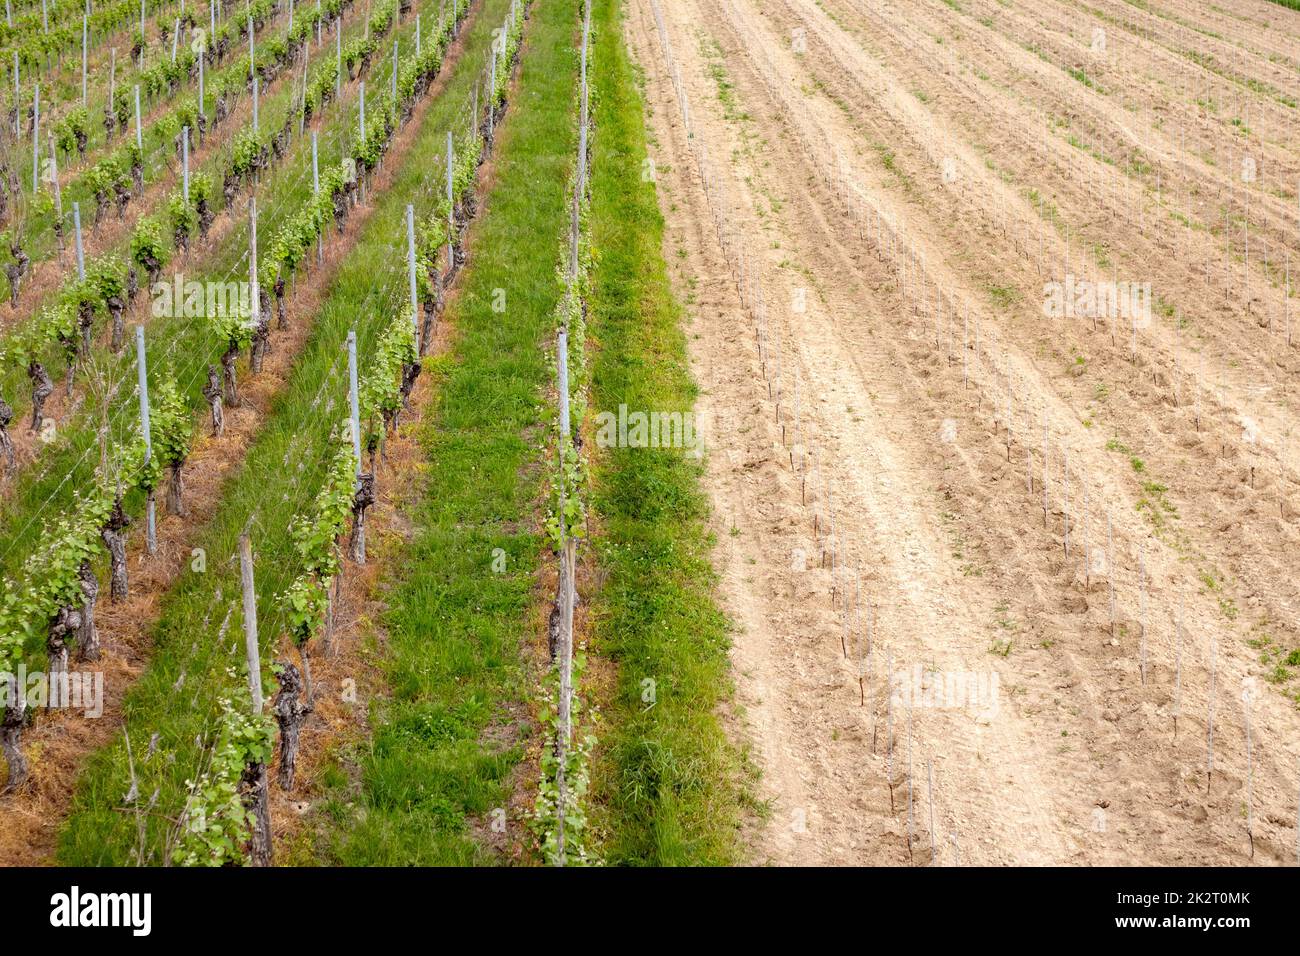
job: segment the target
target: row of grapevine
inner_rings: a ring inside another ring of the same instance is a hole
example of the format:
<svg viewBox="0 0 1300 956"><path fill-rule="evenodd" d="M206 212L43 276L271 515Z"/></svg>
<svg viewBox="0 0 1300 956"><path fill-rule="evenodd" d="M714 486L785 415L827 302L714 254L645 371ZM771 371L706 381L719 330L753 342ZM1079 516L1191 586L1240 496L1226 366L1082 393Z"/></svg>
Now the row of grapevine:
<svg viewBox="0 0 1300 956"><path fill-rule="evenodd" d="M129 241L129 262L107 254L86 264L84 277L70 277L51 303L32 322L16 331L0 347L0 361L25 369L31 382L32 429L40 427L43 406L54 388L45 364L52 353L65 359L69 391L75 371L89 356L96 316L107 315L112 325L110 348L118 352L124 344L124 312L137 297L143 272L152 286L170 257L168 239L183 252L193 236L204 239L220 205L213 180L202 173L191 176L188 196L179 188L165 208L168 232L159 216L140 219ZM335 61L329 60L318 69L317 78L324 76L328 82L307 87L320 90L318 97L301 99L277 129L243 130L222 162L226 168L221 186L221 200L228 209L240 190L251 187L257 174L285 152L290 136L305 123L306 114L334 96ZM264 274L268 274L283 318L284 281L279 263L299 264L292 236L319 235L331 214L341 226L347 204L334 202L355 188L349 180L351 167L346 163L322 173L321 190L271 244ZM239 401L233 385L233 362L240 349L256 341L263 346L270 329L248 323L249 316L232 311L214 318L219 334L230 340L227 403ZM370 15L368 49L373 49L393 24L397 0L388 0ZM260 367L261 347L256 351L254 372Z"/></svg>
<svg viewBox="0 0 1300 956"><path fill-rule="evenodd" d="M91 69L92 47L110 45L108 89L102 93L104 145L110 143L119 128L125 131L133 102L133 88L147 100L162 92L174 95L182 79L196 75L199 43L188 41L188 34L203 35L206 48L220 50L219 56L207 57L210 65L225 55L232 41L240 37L248 20L240 12L238 24L225 22L217 29L216 3L210 0L210 36L208 21L198 21L195 14L181 9L174 18L168 8L158 12L155 24L159 37L159 61L146 68L143 54L147 41L142 6L140 24L131 36L130 62L136 66L136 76L118 69L117 45L113 45L113 27L102 32L92 25L92 17L81 15L75 34L82 47L80 61L81 82L79 91L71 84L64 84L60 75L42 76L40 70L23 67L18 51L6 51L3 62L12 73L12 89L5 131L13 130L13 140L4 143L18 148L20 140L52 135L67 157L74 153L83 161L90 147L92 110L101 108L91 102ZM267 0L256 2L258 28L266 18ZM15 178L10 184L15 204L20 199L21 189ZM7 156L5 166L21 165L22 157ZM68 99L61 103L53 99L63 88L68 90ZM43 142L28 151L34 162ZM187 42L181 43L181 30L187 31ZM33 193L40 187L35 178L31 185Z"/></svg>
<svg viewBox="0 0 1300 956"><path fill-rule="evenodd" d="M365 563L364 534L365 511L375 500L376 465L386 436L393 431L420 369L413 304L400 308L380 331L367 375L356 382L355 334L349 336L352 417L330 433L330 463L320 488L306 509L293 518L289 531L296 562L296 578L276 599L282 607L290 641L297 649L302 671L290 660L278 660L275 667L278 689L272 711L279 728L279 786L288 792L293 789L301 725L312 708L310 645L317 636L330 636L335 588L343 566L343 540L351 516L350 557L355 564ZM264 779L275 737L271 721L255 712L251 717L224 701L209 768L192 787L172 861L182 865L216 865L247 860L261 865L269 861L265 792L250 782ZM490 88L482 113L476 105L470 138L479 140L479 149L462 149L462 155L477 156L463 189L454 192L451 209L457 209L457 232L462 232L477 205L469 197L477 180L474 172L492 145L485 135L504 116L506 79L517 55L527 4L515 3L494 46L489 72L504 79ZM369 456L369 471L362 471L361 454ZM436 280L443 287L451 280L444 275Z"/></svg>
<svg viewBox="0 0 1300 956"><path fill-rule="evenodd" d="M350 204L357 202L366 179L378 166L401 120L425 93L441 68L442 60L469 5L447 19L437 33L399 63L395 85L397 99L388 89L369 100L347 147L347 159L321 173L318 192L280 227L257 265L256 275L266 277L276 301L276 312L283 327L283 300L288 282L308 260L308 252L320 240L331 221L342 230ZM252 345L264 344L269 331L270 310L257 303L258 319L251 329ZM395 13L395 3L389 1L372 15L372 33L387 27ZM363 50L358 61L363 69L374 48L367 44L357 49Z"/></svg>
<svg viewBox="0 0 1300 956"><path fill-rule="evenodd" d="M299 561L298 576L281 599L286 608L290 634L306 663L308 643L316 636L328 631L331 606L330 588L341 566L338 546L349 512L353 520L349 551L354 562L365 563L364 512L374 502L377 465L385 438L395 430L401 410L406 406L420 368L414 304L408 304L396 313L380 333L369 373L361 381L356 392L356 418L348 423L348 435L340 439L340 454L355 471L355 482L341 465L332 469L310 510L296 521L290 529ZM456 156L452 205L443 196L436 202L434 215L455 219L455 232L460 235L476 207L473 197L477 169L492 144L486 141L487 120L471 129ZM501 31L506 42L494 45L494 60L505 64L500 76L506 77L517 53L526 8L520 3ZM441 274L425 259L421 282L443 290L451 283L453 268ZM505 111L505 80L486 106L495 123ZM427 350L432 325L423 330L419 338ZM426 312L436 320L443 300L440 295L436 309ZM361 454L369 458L369 470L364 472ZM431 301L425 293L422 304L427 311Z"/></svg>
<svg viewBox="0 0 1300 956"><path fill-rule="evenodd" d="M79 0L67 0L58 4L49 4L53 11L44 6L25 15L14 17L12 25L7 20L0 24L0 56L6 64L15 54L24 69L47 68L64 54L80 47L83 33L83 16L87 19L86 27L97 36L112 33L128 27L137 21L144 6L137 0L121 0L95 5L93 10ZM172 7L169 1L162 9Z"/></svg>
<svg viewBox="0 0 1300 956"><path fill-rule="evenodd" d="M62 257L73 203L96 202L96 225L114 199L121 217L133 187L139 193L146 178L156 172L158 153L166 167L170 153L182 154L181 129L189 124L194 142L201 142L206 131L206 104L210 90L218 100L218 118L225 116L225 96L239 88L235 80L250 73L246 58L242 70L212 77L204 74L224 61L233 44L271 21L282 0L256 0L217 26L215 1L210 8L212 29L192 27L193 38L180 45L182 21L189 27L194 17L189 12L165 25L172 38L155 64L145 67L142 57L137 76L118 76L116 48L112 49L108 87L100 103L89 100L84 72L82 93L63 109L50 103L51 91L38 82L31 85L25 110L18 69L14 70L14 95L8 118L17 152L25 150L32 166L30 208L23 203L23 188L13 170L21 167L27 158L8 156L2 167L8 182L0 181L0 224L10 225L7 237L11 255L22 264L22 253L41 259L57 252ZM177 98L184 87L197 79L199 96L186 96L177 108L146 124L146 112L160 104ZM17 305L18 285L27 270L6 268L11 304ZM103 156L119 133L128 134L134 112L136 135L110 155ZM102 144L92 147L92 112L102 109ZM80 163L91 162L88 168L60 171L59 153L66 163L74 153ZM54 238L52 246L42 242L47 225Z"/></svg>
<svg viewBox="0 0 1300 956"><path fill-rule="evenodd" d="M126 131L133 107L133 89L138 86L144 106L162 95L173 96L182 83L197 77L199 54L188 41L182 48L179 43L175 59L163 51L157 62L147 67L142 66L134 77L117 74L115 47L110 67L112 74L111 89L104 93L103 124L106 145L119 130ZM40 107L40 126L43 131L51 131L60 152L68 159L74 154L84 161L90 144L91 130L91 104L88 97L73 94L63 105L52 98L57 91L42 84ZM29 139L35 122L35 81L26 91L15 81L9 116L9 125L17 135L20 131L18 116L21 110L23 118L21 133ZM221 46L209 42L206 47L213 55L205 58L209 66L214 65L228 50L232 32L237 37L244 28L241 15L241 24L224 22L214 39L220 39ZM161 33L165 29L168 38L183 25L188 30L194 23L193 13L187 13L172 21L157 24ZM257 0L259 22L264 15L263 6L269 6L268 0Z"/></svg>
<svg viewBox="0 0 1300 956"><path fill-rule="evenodd" d="M328 0L319 13L313 10L296 21L293 28L205 81L202 97L186 96L163 116L99 160L72 183L59 185L56 174L47 178L35 196L33 224L49 221L60 255L65 247L72 205L65 193L84 194L95 203L92 224L97 227L115 205L118 218L122 219L133 199L142 195L147 176L146 159L156 144L161 148L166 169L169 153L182 161L187 150L201 143L208 132L223 124L230 111L232 99L250 87L254 71L265 84L283 73L309 41L312 24L324 18L337 17L351 2ZM20 288L30 257L23 254L25 223L20 223L9 235L10 250L20 268L9 280L11 304L17 305ZM259 0L246 19L226 25L236 40L251 26L255 30L272 15L280 0ZM135 106L135 90L125 87L119 88L104 123L116 122L126 129ZM167 67L173 85L182 77L196 73L199 54L187 48L185 59ZM73 131L63 130L60 135L66 141L84 138L84 127ZM207 101L211 96L214 113L209 121Z"/></svg>
<svg viewBox="0 0 1300 956"><path fill-rule="evenodd" d="M590 242L588 173L590 149L590 125L588 64L591 28L590 0L584 6L578 110L578 151L568 190L571 218L558 274L562 289L556 308L557 415L555 422L555 455L549 475L549 506L546 525L552 548L559 558L557 587L549 618L548 640L552 665L541 704L549 734L541 756L541 776L533 817L545 859L554 866L593 863L587 842L584 801L588 788L590 755L596 742L588 721L581 734L575 730L582 709L575 688L584 669L585 654L574 651L574 610L577 599L577 545L586 534L587 517L585 500L588 474L582 435L590 376L586 352L586 309L592 253Z"/></svg>
<svg viewBox="0 0 1300 956"><path fill-rule="evenodd" d="M78 496L75 509L43 534L42 542L24 566L21 586L8 580L0 606L0 671L14 672L40 634L46 635L46 648L52 660L72 643L83 656L87 649L76 640L87 604L80 586L98 535L106 544L113 562L114 591L120 579L124 596L126 571L120 537L125 524L124 497L138 487L152 500L164 467L171 469L169 507L182 511L183 468L194 427L192 413L172 384L164 384L148 430L124 448L116 448L104 456L113 466L99 469L89 494ZM418 98L428 91L459 24L469 9L467 5L427 44L404 60L401 70L416 81L405 86L410 97ZM10 693L3 721L3 746L10 764L9 788L19 785L27 771L20 747L21 729L31 720L21 696ZM328 209L334 202L322 183L322 191L307 201L307 208L318 208L324 195ZM390 138L394 127L384 124L367 130L368 136ZM246 320L235 322L244 343L258 326L250 327ZM382 405L384 390L374 386L370 391ZM335 178L342 197L344 180L341 168ZM138 340L143 352L142 332ZM78 626L68 629L74 619Z"/></svg>
<svg viewBox="0 0 1300 956"><path fill-rule="evenodd" d="M254 0L245 7L232 12L230 19L223 20L210 36L205 32L201 41L179 42L179 37L204 26L192 11L183 12L175 20L158 23L162 50L167 50L176 39L175 57L164 51L158 61L139 70L134 82L115 83L106 100L102 123L109 141L118 130L126 133L134 110L134 91L138 86L142 107L148 107L158 98L174 96L183 85L197 84L201 59L206 70L224 61L230 52L247 36L250 29L256 34L275 17L283 0ZM70 154L76 141L82 143L78 152L84 157L89 118L84 104L79 101L65 120L55 123L56 139L64 152ZM222 91L222 79L205 76L205 90L219 96Z"/></svg>
<svg viewBox="0 0 1300 956"><path fill-rule="evenodd" d="M352 433L352 424L350 420L330 438L336 451L321 488L307 511L295 517L289 529L299 568L298 577L279 599L286 609L290 635L301 655L309 689L308 643L328 626L332 611L330 590L341 567L339 540L346 529L349 515L354 515L354 539L360 531L364 505L359 504L362 480Z"/></svg>
<svg viewBox="0 0 1300 956"><path fill-rule="evenodd" d="M396 416L419 369L410 308L399 311L381 332L368 374L357 386L355 332L349 336L350 380L353 386L352 407L356 415L334 431L329 442L334 450L324 481L307 510L293 518L289 528L298 573L289 587L276 598L283 609L289 635L302 664L302 700L297 693L298 671L291 662L280 662L281 682L287 674L293 688L277 700L277 717L281 726L280 787L292 791L298 750L298 731L311 706L313 690L310 661L310 644L317 635L329 640L333 628L334 593L342 565L342 539L351 516L350 555L355 564L365 564L365 513L375 500L375 453L389 427L395 427ZM362 471L361 457L363 445L370 451L370 471Z"/></svg>
<svg viewBox="0 0 1300 956"><path fill-rule="evenodd" d="M18 290L33 256L62 255L77 198L87 207L94 202L96 227L115 204L120 221L129 205L157 171L173 169L172 158L183 163L186 151L202 144L210 131L224 123L239 95L253 91L253 115L257 113L253 74L260 80L261 92L301 56L306 60L312 33L331 21L340 27L342 14L352 1L328 0L295 17L292 13L286 30L257 47L250 41L248 52L220 73L204 76L203 63L216 64L251 30L255 36L282 8L283 0L257 0L234 21L222 24L214 43L199 37L174 60L165 59L145 71L143 85L115 87L110 103L105 104L104 125L112 140L113 129L129 130L131 114L135 114L135 135L61 186L55 146L51 145L40 185L30 209L8 233L9 247L16 263L7 268L10 302L17 306ZM198 95L183 95L174 108L143 126L138 99L148 100L151 92L172 97L182 82L197 76L199 83ZM60 145L66 152L86 140L87 111L78 105L57 128ZM325 74L329 93L310 104L317 109L334 91L332 65L317 70L317 78ZM32 238L42 239L47 223L56 242L31 251ZM4 220L4 194L0 189L0 220ZM311 107L303 115L311 119Z"/></svg>
<svg viewBox="0 0 1300 956"><path fill-rule="evenodd" d="M244 845L253 839L269 859L269 814L266 802L266 766L274 753L275 725L266 714L248 714L229 699L224 698L209 761L195 782L183 812L181 825L170 847L168 862L180 866L210 866L239 865L244 860Z"/></svg>
<svg viewBox="0 0 1300 956"><path fill-rule="evenodd" d="M30 230L42 228L48 221L60 258L66 246L70 221L78 207L74 197L80 195L95 201L94 226L98 224L115 203L120 220L131 200L142 193L149 171L146 162L156 140L165 157L173 150L179 158L187 147L182 142L182 129L187 126L200 134L207 126L201 105L191 96L146 129L139 125L140 115L137 110L137 134L72 181L62 185L53 144L31 210L19 210L16 225L5 235L14 262L5 266L11 304L17 307L19 292L34 256L48 255L52 250L32 251ZM105 114L105 125L111 130L119 122L125 131L132 108L139 106L131 89L123 85ZM226 115L225 99L248 73L247 60L243 70L217 77L207 86L217 98L217 123ZM59 126L58 136L64 150L85 142L85 110L78 106L69 117L76 122ZM185 60L178 64L166 64L173 78L190 74L196 55L187 48ZM258 0L256 13L240 22L253 26L268 17L274 0ZM238 34L245 27L227 23L226 27Z"/></svg>
<svg viewBox="0 0 1300 956"><path fill-rule="evenodd" d="M100 466L88 492L77 495L72 510L44 530L41 542L21 569L22 586L6 580L0 603L0 673L8 683L3 719L3 749L8 765L7 791L24 783L28 765L21 748L21 731L32 719L18 673L32 647L44 641L48 672L52 679L68 670L70 652L75 649L80 660L94 661L100 656L93 611L99 588L92 566L101 540L109 554L112 595L116 601L126 598L127 568L122 532L129 522L124 509L124 497L137 488L144 491L151 503L165 467L171 474L170 508L182 511L183 467L190 448L191 415L171 379L163 383L151 422L150 438L141 433L124 447L116 447L104 457L109 467Z"/></svg>
<svg viewBox="0 0 1300 956"><path fill-rule="evenodd" d="M427 348L436 318L442 311L446 289L463 262L461 241L463 228L476 215L476 195L473 188L477 169L493 146L496 123L504 113L511 66L516 63L526 10L517 2L495 42L484 83L486 103L481 123L456 142L449 141L450 170L445 190L440 191L433 207L425 218L414 224L414 257L416 264L416 293L423 315L418 336L421 353Z"/></svg>

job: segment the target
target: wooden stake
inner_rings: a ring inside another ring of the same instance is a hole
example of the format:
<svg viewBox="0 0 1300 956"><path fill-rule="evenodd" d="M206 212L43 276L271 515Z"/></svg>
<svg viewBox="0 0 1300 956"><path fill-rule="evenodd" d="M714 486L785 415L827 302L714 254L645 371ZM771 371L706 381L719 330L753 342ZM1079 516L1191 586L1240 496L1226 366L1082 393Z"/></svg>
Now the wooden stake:
<svg viewBox="0 0 1300 956"><path fill-rule="evenodd" d="M1144 686L1146 682L1146 654L1147 646L1146 623L1146 595L1144 553L1139 543L1139 607L1140 647L1139 651L1140 675L1141 682Z"/></svg>
<svg viewBox="0 0 1300 956"><path fill-rule="evenodd" d="M931 856L930 865L935 865L937 858L937 852L935 834L934 809L933 765L932 760L927 758L927 765L928 791L927 799L929 818Z"/></svg>
<svg viewBox="0 0 1300 956"><path fill-rule="evenodd" d="M887 734L886 751L886 774L890 797L891 816L895 811L893 769L893 687L894 680L891 650L887 654L886 687L886 730Z"/></svg>
<svg viewBox="0 0 1300 956"><path fill-rule="evenodd" d="M262 714L264 706L258 639L256 597L254 579L253 558L249 533L246 529L239 539L239 548L246 658L253 714L258 715Z"/></svg>
<svg viewBox="0 0 1300 956"><path fill-rule="evenodd" d="M907 840L909 860L913 859L913 850L915 823L913 789L913 702L909 693L907 716L907 733L908 737L907 756L907 781L908 785L907 804L908 819L907 824Z"/></svg>
<svg viewBox="0 0 1300 956"><path fill-rule="evenodd" d="M1243 694L1243 712L1245 728L1247 769L1246 804L1247 832L1250 850L1250 856L1253 860L1254 852L1253 827L1253 749L1251 715L1252 692L1248 688Z"/></svg>
<svg viewBox="0 0 1300 956"><path fill-rule="evenodd" d="M1110 514L1108 510L1106 518L1107 524L1106 567L1109 589L1110 633L1114 638L1116 622L1114 575L1114 569L1112 559L1112 530Z"/></svg>
<svg viewBox="0 0 1300 956"><path fill-rule="evenodd" d="M139 393L141 428L145 443L145 463L148 463L152 455L150 416L144 330L142 325L136 325L136 334L138 381ZM150 489L147 496L147 515L146 548L148 554L152 556L157 551L156 530L156 506L154 489Z"/></svg>
<svg viewBox="0 0 1300 956"><path fill-rule="evenodd" d="M1175 664L1173 727L1175 741L1177 734L1177 722L1180 715L1182 690L1181 681L1183 630L1183 600L1180 594L1176 620L1176 653Z"/></svg>
<svg viewBox="0 0 1300 956"><path fill-rule="evenodd" d="M1211 662L1209 690L1207 701L1207 796L1212 784L1213 762L1214 712L1214 700L1217 672L1217 641L1211 634Z"/></svg>

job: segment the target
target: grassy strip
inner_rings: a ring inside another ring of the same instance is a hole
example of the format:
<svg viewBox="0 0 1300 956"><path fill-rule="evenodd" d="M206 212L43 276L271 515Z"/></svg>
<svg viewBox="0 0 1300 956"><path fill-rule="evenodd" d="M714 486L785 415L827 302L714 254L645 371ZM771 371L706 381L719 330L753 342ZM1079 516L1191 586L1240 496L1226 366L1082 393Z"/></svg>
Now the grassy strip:
<svg viewBox="0 0 1300 956"><path fill-rule="evenodd" d="M448 86L426 114L406 162L363 228L350 221L347 229L361 231L329 287L309 339L288 384L237 473L225 484L221 505L197 539L208 558L204 573L188 573L164 596L153 659L124 702L126 729L131 736L142 802L159 790L156 807L139 842L134 815L119 811L130 784L127 753L121 740L93 756L79 781L71 815L60 835L59 860L73 865L122 865L136 860L159 863L168 820L184 802L187 780L195 777L202 750L195 739L210 732L222 695L246 699L239 628L237 563L231 562L239 535L253 512L260 635L266 664L285 629L284 611L275 597L291 583L294 566L287 526L320 486L329 431L343 417L347 384L344 345L349 328L356 328L363 369L377 335L406 297L405 261L400 252L406 202L414 202L419 216L431 209L441 180L430 176L428 157L438 154L448 128L464 123L472 84L481 75L492 31L503 17L510 0L484 0L461 58L443 68L453 70ZM157 748L145 748L156 732ZM219 630L231 611L229 630Z"/></svg>
<svg viewBox="0 0 1300 956"><path fill-rule="evenodd" d="M523 756L519 736L492 733L524 706L531 689L521 655L525 636L532 626L533 584L543 543L534 510L540 490L538 437L550 414L540 397L553 373L544 351L559 290L554 271L566 223L564 192L573 156L576 5L574 0L536 0L526 29L520 78L494 156L497 177L471 241L471 265L461 279L460 297L448 310L457 338L441 363L445 374L420 435L430 465L422 495L409 514L416 530L389 582L385 671L391 696L375 708L374 736L367 750L359 755L359 789L347 789L341 779L327 807L317 851L329 863L345 865L497 863L495 852L474 839L470 826L509 802L511 769ZM505 573L492 573L494 548L506 555ZM491 310L496 290L505 290L505 314Z"/></svg>
<svg viewBox="0 0 1300 956"><path fill-rule="evenodd" d="M606 842L600 853L610 864L723 865L738 861L737 832L742 820L742 763L723 731L717 712L732 692L728 671L728 624L711 597L715 576L709 564L710 535L705 524L707 505L699 488L700 466L676 449L593 449L593 502L604 528L597 541L606 584L593 600L593 650L618 664L612 699L600 703L606 723L592 776L593 817ZM622 37L618 0L594 0L595 127L591 217L595 261L589 330L599 345L595 353L591 410L690 411L696 391L687 369L686 344L662 255L663 224L652 183L641 181L646 149L642 105ZM654 706L647 706L642 693L653 685Z"/></svg>

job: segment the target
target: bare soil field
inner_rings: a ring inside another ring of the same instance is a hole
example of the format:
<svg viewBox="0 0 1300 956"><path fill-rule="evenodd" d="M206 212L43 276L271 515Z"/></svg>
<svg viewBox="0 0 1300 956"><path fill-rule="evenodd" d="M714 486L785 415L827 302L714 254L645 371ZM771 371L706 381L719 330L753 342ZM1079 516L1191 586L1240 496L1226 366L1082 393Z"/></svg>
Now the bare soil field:
<svg viewBox="0 0 1300 956"><path fill-rule="evenodd" d="M691 358L709 434L706 486L713 501L722 601L735 622L736 737L751 744L772 812L750 847L754 863L819 864L1267 865L1295 862L1300 771L1300 511L1297 421L1300 333L1292 270L1300 268L1300 14L1261 0L1224 9L1185 2L1012 3L996 0L632 0L625 36L641 68L670 269L690 316ZM1048 314L1054 289L1144 288L1147 307Z"/></svg>

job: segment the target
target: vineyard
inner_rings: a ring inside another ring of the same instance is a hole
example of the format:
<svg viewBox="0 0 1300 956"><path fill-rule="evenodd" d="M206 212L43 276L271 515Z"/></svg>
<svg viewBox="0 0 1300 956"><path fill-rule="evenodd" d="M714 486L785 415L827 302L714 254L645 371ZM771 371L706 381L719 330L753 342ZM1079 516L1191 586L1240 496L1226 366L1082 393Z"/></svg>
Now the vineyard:
<svg viewBox="0 0 1300 956"><path fill-rule="evenodd" d="M11 79L0 137L0 865L81 867L1300 865L1300 295L1300 12L1281 0L1040 0L6 0L0 54Z"/></svg>

